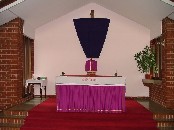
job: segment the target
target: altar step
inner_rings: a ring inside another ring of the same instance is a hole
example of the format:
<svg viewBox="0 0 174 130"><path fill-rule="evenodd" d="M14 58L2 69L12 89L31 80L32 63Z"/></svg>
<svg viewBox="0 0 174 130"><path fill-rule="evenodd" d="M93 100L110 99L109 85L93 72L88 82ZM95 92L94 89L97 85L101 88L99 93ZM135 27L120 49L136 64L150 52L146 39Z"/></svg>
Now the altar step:
<svg viewBox="0 0 174 130"><path fill-rule="evenodd" d="M0 130L20 130L20 128L24 123L25 118L28 114L28 112L26 111L17 111L19 112L14 111L10 111L5 113L11 114L9 115L4 115L0 117ZM162 118L156 118L160 115L154 115L155 118L153 119L157 120L157 127L161 130L173 130L174 128L174 118L164 118L165 117L171 117L171 115L163 115L163 118ZM14 115L10 115L12 114L14 114Z"/></svg>
<svg viewBox="0 0 174 130"><path fill-rule="evenodd" d="M153 114L153 119L157 121L157 127L161 129L159 130L166 130L167 127L167 130L174 130L174 114Z"/></svg>
<svg viewBox="0 0 174 130"><path fill-rule="evenodd" d="M20 128L24 123L25 118L28 114L28 111L32 108L44 100L41 101L40 98L36 98L32 100L29 100L31 101L25 103L22 105L16 106L13 108L11 108L0 113L0 130L20 130ZM157 127L161 130L174 130L174 113L171 114L171 113L162 114L158 113L159 114L155 113L157 114L153 114L153 119L157 121Z"/></svg>
<svg viewBox="0 0 174 130"><path fill-rule="evenodd" d="M20 128L24 123L26 116L28 116L28 111L34 107L35 106L39 104L44 101L45 101L45 98L42 98L42 100L39 98L31 98L30 100L26 101L26 102L13 107L3 111L4 112L0 112L0 130L20 130Z"/></svg>
<svg viewBox="0 0 174 130"><path fill-rule="evenodd" d="M24 124L24 120L28 113L27 111L10 111L12 110L8 111L9 110L5 111L3 112L5 113L1 113L0 118L0 130L20 130L20 127Z"/></svg>

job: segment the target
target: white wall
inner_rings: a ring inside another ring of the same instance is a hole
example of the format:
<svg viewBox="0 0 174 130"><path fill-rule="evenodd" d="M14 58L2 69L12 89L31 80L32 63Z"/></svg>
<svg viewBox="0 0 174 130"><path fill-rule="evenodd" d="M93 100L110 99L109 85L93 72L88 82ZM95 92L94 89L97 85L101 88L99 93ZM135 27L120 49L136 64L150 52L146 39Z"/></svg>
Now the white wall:
<svg viewBox="0 0 174 130"><path fill-rule="evenodd" d="M95 18L110 18L110 24L108 32L104 46L99 59L98 60L98 68L97 75L114 75L117 69L118 75L127 77L126 96L148 96L148 88L143 85L141 80L144 78L144 74L141 74L138 70L134 58L134 54L138 52L143 49L145 45L149 45L150 37L150 30L130 20L100 6L93 3L91 3L55 20L48 23L35 30L35 55L34 59L35 65L34 67L35 75L47 76L48 80L47 95L55 95L55 77L61 74L62 70L67 74L86 74L85 69L85 65L86 57L79 42L74 25L73 19L90 17L90 10L95 10Z"/></svg>

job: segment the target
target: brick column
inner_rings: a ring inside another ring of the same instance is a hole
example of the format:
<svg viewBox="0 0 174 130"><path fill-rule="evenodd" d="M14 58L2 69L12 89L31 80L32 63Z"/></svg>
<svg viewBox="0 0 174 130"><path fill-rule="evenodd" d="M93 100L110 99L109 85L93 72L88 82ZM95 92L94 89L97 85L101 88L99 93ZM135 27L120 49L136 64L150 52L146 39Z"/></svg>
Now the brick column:
<svg viewBox="0 0 174 130"><path fill-rule="evenodd" d="M24 86L23 83L23 74L24 58L23 29L23 25L24 21L22 19L18 18L15 19L1 26L0 27L0 110L2 110L12 106L18 103L19 103L22 98L22 91Z"/></svg>
<svg viewBox="0 0 174 130"><path fill-rule="evenodd" d="M162 47L162 74L161 72L162 83L161 85L153 84L148 84L144 85L149 87L149 93L150 99L170 109L174 109L174 20L168 18L164 18L162 22L162 37L164 40L164 44ZM154 47L156 43L157 45L156 39L152 39L154 40L151 40L151 47Z"/></svg>
<svg viewBox="0 0 174 130"><path fill-rule="evenodd" d="M163 19L162 24L163 28L162 29L163 36L164 34L165 44L163 58L163 77L162 82L163 80L163 86L165 86L165 91L164 89L165 97L165 105L167 108L171 108L174 109L174 20L168 18L164 18L166 19Z"/></svg>

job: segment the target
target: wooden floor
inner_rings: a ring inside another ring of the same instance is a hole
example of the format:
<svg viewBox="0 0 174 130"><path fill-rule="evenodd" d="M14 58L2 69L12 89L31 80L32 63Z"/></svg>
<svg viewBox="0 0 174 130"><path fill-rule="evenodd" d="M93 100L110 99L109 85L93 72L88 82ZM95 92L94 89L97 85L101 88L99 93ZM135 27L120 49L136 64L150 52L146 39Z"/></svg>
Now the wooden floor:
<svg viewBox="0 0 174 130"><path fill-rule="evenodd" d="M21 125L24 123L24 118L28 115L28 111L34 107L35 106L46 100L45 98L42 98L42 100L39 98L35 98L31 100L24 103L11 108L3 112L0 112L0 130L19 130ZM164 107L154 102L147 99L138 99L136 100L146 108L152 112L153 112L153 117L156 121L157 119L158 124L157 124L159 129L162 130L174 130L174 110L164 108Z"/></svg>

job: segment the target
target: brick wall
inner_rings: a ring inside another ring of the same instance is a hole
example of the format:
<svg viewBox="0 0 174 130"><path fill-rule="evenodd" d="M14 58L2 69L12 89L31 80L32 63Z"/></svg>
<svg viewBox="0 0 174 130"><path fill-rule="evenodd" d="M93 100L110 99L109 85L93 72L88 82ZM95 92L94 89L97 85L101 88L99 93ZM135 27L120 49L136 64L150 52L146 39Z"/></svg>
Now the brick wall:
<svg viewBox="0 0 174 130"><path fill-rule="evenodd" d="M164 45L162 49L162 84L160 85L149 84L147 85L146 83L146 86L149 86L149 93L150 99L168 108L173 109L174 109L174 20L168 19L170 18L164 18L162 22L162 35L165 42L164 41ZM151 43L151 45L154 44L152 45L156 44L152 42L153 41L154 42L154 38L151 42Z"/></svg>
<svg viewBox="0 0 174 130"><path fill-rule="evenodd" d="M150 84L146 85L149 86L149 96L151 100L156 102L164 106L165 106L165 90L164 92L165 88L165 87L161 85Z"/></svg>
<svg viewBox="0 0 174 130"><path fill-rule="evenodd" d="M24 21L22 19L18 18L15 19L1 26L0 27L0 103L0 110L2 110L10 107L18 103L22 100L23 82L23 73L24 59L24 55L23 36L23 25Z"/></svg>
<svg viewBox="0 0 174 130"><path fill-rule="evenodd" d="M163 29L162 27L162 32L164 36L165 42L164 60L164 62L163 64L165 68L164 71L164 76L163 85L165 85L165 94L166 96L165 101L165 105L166 107L174 109L174 20L168 18L164 18L162 22Z"/></svg>

